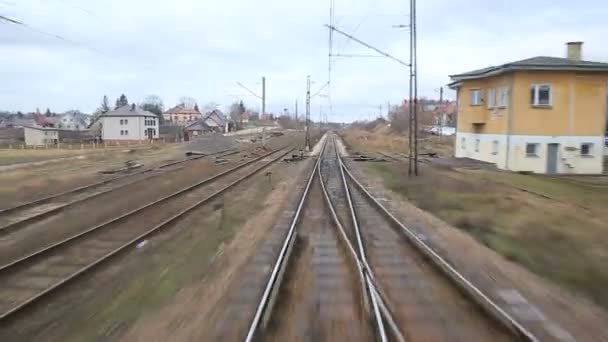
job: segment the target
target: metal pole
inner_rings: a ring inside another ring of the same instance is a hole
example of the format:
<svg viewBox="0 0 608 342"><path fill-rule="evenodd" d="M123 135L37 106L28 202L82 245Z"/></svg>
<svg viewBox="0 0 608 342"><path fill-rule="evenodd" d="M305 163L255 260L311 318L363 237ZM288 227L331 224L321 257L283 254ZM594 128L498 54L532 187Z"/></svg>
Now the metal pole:
<svg viewBox="0 0 608 342"><path fill-rule="evenodd" d="M266 114L265 113L266 105L266 88L265 81L266 81L265 77L262 77L262 115Z"/></svg>
<svg viewBox="0 0 608 342"><path fill-rule="evenodd" d="M413 108L412 104L413 98L413 46L413 0L410 0L410 31L409 68L410 72L409 83L408 113L408 141L409 145L408 168L408 176L411 176L413 171L412 158L414 157L413 148Z"/></svg>
<svg viewBox="0 0 608 342"><path fill-rule="evenodd" d="M413 42L413 51L414 59L413 57L414 70L414 121L414 151L415 155L414 162L414 173L416 177L418 174L418 108L417 87L418 83L417 72L417 37L416 0L412 0L413 5L412 6L413 10L412 14L413 20L412 18Z"/></svg>
<svg viewBox="0 0 608 342"><path fill-rule="evenodd" d="M307 76L307 82L306 103L306 107L305 128L305 148L307 152L310 151L310 139L309 134L310 112L310 89L311 85L310 76Z"/></svg>

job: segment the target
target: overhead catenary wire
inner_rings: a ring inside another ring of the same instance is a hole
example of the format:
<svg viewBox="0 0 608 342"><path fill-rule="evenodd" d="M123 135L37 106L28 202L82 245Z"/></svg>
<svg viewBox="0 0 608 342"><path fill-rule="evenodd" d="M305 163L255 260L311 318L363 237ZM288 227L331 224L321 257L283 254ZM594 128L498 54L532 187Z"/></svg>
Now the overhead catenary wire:
<svg viewBox="0 0 608 342"><path fill-rule="evenodd" d="M29 25L21 21L4 16L0 14L0 20L8 23L20 26L37 33L51 37L55 39L60 40L69 44L84 48L102 55L108 57L110 57L98 49L86 45L81 43L76 42L66 38L60 35L42 30Z"/></svg>

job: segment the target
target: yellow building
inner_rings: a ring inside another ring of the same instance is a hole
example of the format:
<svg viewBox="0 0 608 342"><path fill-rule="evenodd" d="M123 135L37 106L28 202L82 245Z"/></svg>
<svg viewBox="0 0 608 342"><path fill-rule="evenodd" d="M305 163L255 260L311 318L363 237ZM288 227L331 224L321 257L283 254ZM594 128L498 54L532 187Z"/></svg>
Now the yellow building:
<svg viewBox="0 0 608 342"><path fill-rule="evenodd" d="M493 163L502 169L553 174L559 173L594 174L603 173L604 135L606 131L608 111L608 63L581 61L581 42L567 43L567 58L537 57L450 76L452 80L450 87L457 91L458 108L457 131L455 157L466 157Z"/></svg>

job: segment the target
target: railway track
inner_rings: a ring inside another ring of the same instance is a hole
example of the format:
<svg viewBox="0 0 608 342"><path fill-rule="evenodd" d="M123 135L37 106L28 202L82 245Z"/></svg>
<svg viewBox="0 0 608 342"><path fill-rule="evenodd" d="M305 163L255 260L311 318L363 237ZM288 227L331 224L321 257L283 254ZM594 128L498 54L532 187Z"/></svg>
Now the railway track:
<svg viewBox="0 0 608 342"><path fill-rule="evenodd" d="M131 246L135 245L154 233L169 226L190 212L213 199L287 155L293 148L284 148L273 151L194 184L190 186L103 223L86 229L79 233L13 261L0 267L0 322L6 321L32 304L53 293L68 283Z"/></svg>
<svg viewBox="0 0 608 342"><path fill-rule="evenodd" d="M341 159L335 146L335 137L330 135L303 193L289 229L261 296L244 341L306 339L323 340L434 341L539 341L536 337L505 312L400 222L359 182ZM302 247L300 240L307 241Z"/></svg>
<svg viewBox="0 0 608 342"><path fill-rule="evenodd" d="M166 163L153 168L148 168L134 172L111 178L51 195L32 201L24 203L8 208L0 209L0 236L9 234L18 230L32 223L37 222L60 212L65 209L75 205L121 188L141 182L173 171L180 170L180 164L204 158L209 156L220 155L226 153L230 153L235 149L230 149L207 155L192 157Z"/></svg>

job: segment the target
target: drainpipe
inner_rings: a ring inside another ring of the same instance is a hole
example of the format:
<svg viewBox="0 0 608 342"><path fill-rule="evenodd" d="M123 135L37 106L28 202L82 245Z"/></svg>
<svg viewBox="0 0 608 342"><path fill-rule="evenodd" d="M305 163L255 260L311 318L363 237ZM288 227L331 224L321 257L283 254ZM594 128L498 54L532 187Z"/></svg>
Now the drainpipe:
<svg viewBox="0 0 608 342"><path fill-rule="evenodd" d="M512 130L513 116L514 92L514 82L515 74L513 73L510 77L509 87L508 92L509 97L507 114L508 116L507 121L506 138L505 169L508 170L510 169L509 161L510 157L510 142L511 138L510 138Z"/></svg>

